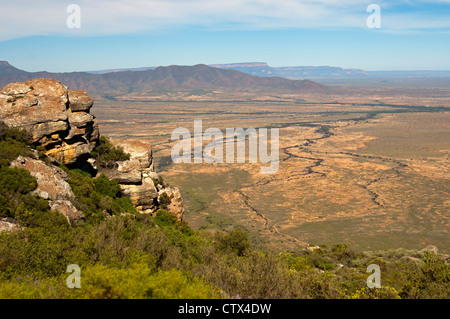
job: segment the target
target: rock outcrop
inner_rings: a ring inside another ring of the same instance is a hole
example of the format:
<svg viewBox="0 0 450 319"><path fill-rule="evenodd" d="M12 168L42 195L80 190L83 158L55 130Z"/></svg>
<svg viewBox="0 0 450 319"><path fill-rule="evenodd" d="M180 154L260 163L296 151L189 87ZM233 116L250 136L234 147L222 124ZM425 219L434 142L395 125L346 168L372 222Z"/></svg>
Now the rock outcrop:
<svg viewBox="0 0 450 319"><path fill-rule="evenodd" d="M69 178L67 174L61 169L53 165L46 165L43 161L27 157L20 156L10 163L12 167L24 168L30 172L30 174L36 178L38 186L34 193L45 199L53 200L70 198L74 198L74 195L70 186L67 182Z"/></svg>
<svg viewBox="0 0 450 319"><path fill-rule="evenodd" d="M98 121L89 113L94 101L83 91L70 90L63 84L52 79L33 79L23 82L16 82L6 85L0 92L0 119L8 126L24 129L30 132L32 136L32 142L44 146L46 150L46 154L60 163L67 165L73 164L90 153L97 143L99 136Z"/></svg>
<svg viewBox="0 0 450 319"><path fill-rule="evenodd" d="M119 183L123 194L130 198L134 206L139 212L147 214L152 214L163 205L170 212L176 215L178 220L181 221L185 210L180 192L178 188L169 186L162 180L154 170L151 145L146 142L134 140L117 140L109 139L114 146L121 146L125 152L130 154L130 159L125 161L118 161L114 167L96 167L99 174L104 174L110 178L116 179ZM165 192L170 200L170 203L161 203L160 196Z"/></svg>
<svg viewBox="0 0 450 319"><path fill-rule="evenodd" d="M139 212L153 214L159 208L164 207L177 216L178 220L182 221L184 210L183 202L179 190L175 187L170 187L160 179L157 173L153 169L152 152L150 143L133 140L110 140L113 145L123 147L124 151L131 155L129 160L116 162L108 167L97 167L94 159L90 157L90 153L99 142L99 129L97 119L89 113L94 101L84 91L76 90L70 90L63 84L55 80L42 78L19 82L10 83L0 90L0 121L10 127L15 127L29 131L33 144L45 147L45 154L56 162L66 165L76 164L80 167L90 167L98 170L97 175L103 173L110 178L115 179L120 183L122 193L130 198L133 204ZM83 214L76 209L71 202L74 198L66 173L54 165L48 165L42 161L28 157L19 156L10 165L27 169L37 179L38 187L34 192L45 199L49 200L51 210L57 210L64 214L70 223L82 218ZM166 199L161 203L161 195Z"/></svg>
<svg viewBox="0 0 450 319"><path fill-rule="evenodd" d="M84 217L84 214L77 209L72 203L70 200L67 200L61 199L59 200L54 200L49 202L51 212L52 211L58 211L64 215L68 221L69 225L73 224L75 222Z"/></svg>
<svg viewBox="0 0 450 319"><path fill-rule="evenodd" d="M170 200L170 201L167 205L167 207L168 211L177 216L178 221L182 221L185 210L185 209L181 195L181 194L178 188L165 185L161 185L159 188L158 197L159 203L161 200L161 196L163 193L167 194L167 195Z"/></svg>
<svg viewBox="0 0 450 319"><path fill-rule="evenodd" d="M11 162L11 166L14 167L23 168L29 171L31 175L35 177L37 181L37 189L31 193L36 194L45 199L49 200L50 209L53 211L57 210L63 214L67 219L70 225L83 217L83 213L77 210L71 202L75 197L70 186L67 182L69 177L63 170L53 165L46 165L43 161L27 157L19 156L17 159Z"/></svg>
<svg viewBox="0 0 450 319"><path fill-rule="evenodd" d="M16 221L7 219L8 218L1 218L0 221L0 232L4 232L2 231L9 232L14 231L20 229L20 227Z"/></svg>

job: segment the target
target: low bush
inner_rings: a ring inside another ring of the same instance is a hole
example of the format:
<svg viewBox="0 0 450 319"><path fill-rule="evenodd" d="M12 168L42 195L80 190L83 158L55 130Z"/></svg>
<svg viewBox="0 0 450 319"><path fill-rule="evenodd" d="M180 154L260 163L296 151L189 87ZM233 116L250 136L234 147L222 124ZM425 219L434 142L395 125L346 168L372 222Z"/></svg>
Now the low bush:
<svg viewBox="0 0 450 319"><path fill-rule="evenodd" d="M117 215L121 213L128 213L137 214L136 210L133 206L129 198L123 197L122 196L119 184L116 180L110 179L103 174L96 178L95 179L88 173L78 169L69 170L64 168L69 175L69 183L76 197L75 204L79 210L83 211L86 218L97 221L104 220L107 215Z"/></svg>
<svg viewBox="0 0 450 319"><path fill-rule="evenodd" d="M118 161L130 160L130 154L126 153L121 146L115 146L104 136L100 136L98 145L94 149L91 153L91 156L96 159L97 165L105 167L108 167L114 164Z"/></svg>
<svg viewBox="0 0 450 319"><path fill-rule="evenodd" d="M185 222L177 222L177 217L162 208L154 216L137 214L128 198L122 197L118 183L102 175L94 179L90 174L79 170L70 170L62 166L69 176L69 183L75 195L75 204L87 217L85 221L69 226L65 217L57 212L50 212L48 202L38 196L29 194L37 187L36 179L23 169L8 167L13 155L29 149L21 133L0 133L0 141L12 146L9 151L0 150L0 217L13 218L22 226L12 232L0 232L0 298L380 298L450 298L450 272L446 257L435 253L400 250L367 253L357 252L342 244L295 252L277 252L255 246L244 228L235 228L228 232L193 231ZM380 265L382 289L368 289L366 267L373 263ZM71 263L81 267L81 289L67 287L66 280L69 275L66 270ZM124 212L132 212L133 214L120 215Z"/></svg>

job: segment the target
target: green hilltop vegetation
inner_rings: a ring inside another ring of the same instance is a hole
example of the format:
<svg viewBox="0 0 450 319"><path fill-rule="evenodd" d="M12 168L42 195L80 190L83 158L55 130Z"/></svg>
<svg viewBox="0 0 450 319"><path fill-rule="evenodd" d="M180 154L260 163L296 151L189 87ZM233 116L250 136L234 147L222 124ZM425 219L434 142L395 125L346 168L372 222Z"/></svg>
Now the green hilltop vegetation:
<svg viewBox="0 0 450 319"><path fill-rule="evenodd" d="M3 127L0 131L0 219L17 222L20 227L13 231L0 231L0 298L406 298L450 298L450 269L444 256L432 251L408 251L401 249L386 251L358 252L343 244L315 247L295 252L279 252L253 244L244 228L236 228L228 232L193 231L185 222L177 222L176 217L161 208L154 217L137 213L127 198L121 197L117 182L104 176L93 179L89 173L64 168L70 177L69 182L76 196L75 205L84 211L86 218L69 227L65 217L57 212L50 212L47 201L29 193L37 187L36 179L23 169L9 167L9 163L19 155L44 157L27 140L27 133ZM381 267L381 288L371 289L366 287L367 267L372 263ZM69 288L66 283L70 273L65 272L69 264L78 264L81 270L81 288ZM123 154L103 140L103 147L93 154L108 162L116 156L123 158Z"/></svg>

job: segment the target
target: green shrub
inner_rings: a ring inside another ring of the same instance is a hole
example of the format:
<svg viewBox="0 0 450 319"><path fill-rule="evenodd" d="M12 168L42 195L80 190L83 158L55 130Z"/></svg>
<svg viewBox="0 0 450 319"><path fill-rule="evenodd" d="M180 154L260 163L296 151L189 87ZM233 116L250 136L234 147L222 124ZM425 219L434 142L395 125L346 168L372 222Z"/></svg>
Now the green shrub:
<svg viewBox="0 0 450 319"><path fill-rule="evenodd" d="M141 299L145 298L164 299L182 299L217 298L220 296L218 289L213 287L194 277L190 277L177 270L161 271L155 272L145 264L134 264L129 268L124 269L110 268L101 265L97 265L88 268L82 272L82 276L81 289L74 289L71 297L79 298L100 299Z"/></svg>
<svg viewBox="0 0 450 319"><path fill-rule="evenodd" d="M15 167L11 168L7 166L0 166L0 217L23 217L23 215L31 214L31 212L40 212L43 208L48 210L48 204L43 202L39 198L27 194L37 188L37 181L27 170Z"/></svg>
<svg viewBox="0 0 450 319"><path fill-rule="evenodd" d="M427 299L433 298L446 299L450 298L450 266L436 254L432 252L425 252L420 263L414 267L409 267L403 279L404 281L399 293L402 298Z"/></svg>
<svg viewBox="0 0 450 319"><path fill-rule="evenodd" d="M28 170L22 168L12 167L14 168L6 167L0 167L0 192L5 193L13 193L26 194L36 189L37 187L37 183L36 179L30 174Z"/></svg>
<svg viewBox="0 0 450 319"><path fill-rule="evenodd" d="M49 208L48 201L43 199L38 196L25 195L20 198L21 202L15 207L15 211L14 218L19 221L21 225L28 227L34 227L43 226L52 223L63 224L67 224L66 218L55 212L50 212Z"/></svg>
<svg viewBox="0 0 450 319"><path fill-rule="evenodd" d="M2 122L0 122L0 140L4 141L5 140L14 140L22 142L29 145L30 143L31 135L28 131L16 128L10 128L5 124Z"/></svg>
<svg viewBox="0 0 450 319"><path fill-rule="evenodd" d="M226 234L216 234L192 232L188 235L181 230L183 226L168 211L160 210L155 217L137 218L130 216L114 216L100 223L87 223L70 227L65 223L43 223L10 233L0 233L0 298L217 298L384 298L449 298L449 267L437 254L425 253L419 262L406 262L400 258L382 263L382 289L367 289L365 267L324 270L320 269L323 261L335 262L341 255L336 254L350 251L348 247L323 248L316 254L309 252L281 253L260 250L251 245L244 229L235 229ZM69 264L78 264L81 268L81 289L68 289L65 285L65 280L69 274L64 272ZM361 257L366 265L373 261L381 262L380 257L369 255ZM319 258L320 263L314 265L314 258Z"/></svg>
<svg viewBox="0 0 450 319"><path fill-rule="evenodd" d="M217 233L216 238L216 245L219 250L225 251L230 250L234 252L238 256L244 256L247 250L251 247L251 243L248 237L248 233L241 228L238 227L230 231L228 234Z"/></svg>
<svg viewBox="0 0 450 319"><path fill-rule="evenodd" d="M156 216L155 221L157 225L162 226L172 226L177 224L177 217L173 214L169 213L167 210L163 209L159 209L156 213Z"/></svg>
<svg viewBox="0 0 450 319"><path fill-rule="evenodd" d="M5 159L8 161L12 161L20 155L25 156L32 156L30 145L30 141L31 135L27 131L14 128L10 128L2 122L0 122L0 159Z"/></svg>
<svg viewBox="0 0 450 319"><path fill-rule="evenodd" d="M62 277L42 278L35 277L35 276L26 275L24 276L17 277L10 281L0 281L0 299L52 299L65 297L69 291Z"/></svg>
<svg viewBox="0 0 450 319"><path fill-rule="evenodd" d="M39 145L35 147L38 152L38 158L41 160L47 161L48 158L46 154L46 149L43 145Z"/></svg>
<svg viewBox="0 0 450 319"><path fill-rule="evenodd" d="M10 281L0 281L0 298L21 299L75 298L90 299L176 299L195 299L220 298L220 290L195 277L188 276L180 271L175 270L154 272L144 264L137 263L126 269L111 268L103 265L96 265L81 269L80 278L81 287L71 289L67 287L66 282L67 274L49 278L41 278L29 275L18 277Z"/></svg>
<svg viewBox="0 0 450 319"><path fill-rule="evenodd" d="M91 156L96 159L97 165L105 167L112 166L115 162L119 161L130 160L130 154L126 153L121 146L114 146L106 137L100 136L98 145L94 149L91 153Z"/></svg>
<svg viewBox="0 0 450 319"><path fill-rule="evenodd" d="M161 208L163 209L167 209L168 206L171 202L171 197L166 193L164 192L159 195L159 203Z"/></svg>
<svg viewBox="0 0 450 319"><path fill-rule="evenodd" d="M69 176L69 183L76 197L75 204L79 210L83 211L86 218L90 219L92 221L101 221L106 217L104 211L111 215L117 215L121 213L137 213L129 198L122 197L120 186L116 180L109 179L106 175L102 174L94 180L89 173L77 169L69 170L65 169Z"/></svg>
<svg viewBox="0 0 450 319"><path fill-rule="evenodd" d="M366 287L361 289L357 291L351 295L351 299L401 299L399 295L399 294L395 288L387 286L383 286L379 288L370 288Z"/></svg>
<svg viewBox="0 0 450 319"><path fill-rule="evenodd" d="M30 148L24 142L13 140L8 140L6 141L0 141L0 157L1 159L5 159L9 161L11 161L15 159L20 155L25 156L32 156L32 153Z"/></svg>
<svg viewBox="0 0 450 319"><path fill-rule="evenodd" d="M121 196L121 190L119 185L117 181L112 179L109 179L106 175L102 174L100 176L95 179L94 180L94 187L95 191L101 194L101 195L108 196L111 198L116 198Z"/></svg>
<svg viewBox="0 0 450 319"><path fill-rule="evenodd" d="M287 267L290 269L298 271L303 271L312 268L312 265L308 257L309 256L303 255L299 256L291 253L282 253L280 256L282 261L286 262Z"/></svg>

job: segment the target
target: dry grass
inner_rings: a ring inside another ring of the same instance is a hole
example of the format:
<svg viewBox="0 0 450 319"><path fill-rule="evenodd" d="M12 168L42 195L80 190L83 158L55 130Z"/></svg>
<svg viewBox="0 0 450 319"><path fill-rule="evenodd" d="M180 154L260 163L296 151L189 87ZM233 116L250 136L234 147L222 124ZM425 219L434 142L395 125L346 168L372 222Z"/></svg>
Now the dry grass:
<svg viewBox="0 0 450 319"><path fill-rule="evenodd" d="M115 138L141 138L153 143L155 161L166 181L181 188L186 203L190 209L185 218L193 228L226 229L237 223L249 230L256 238L270 243L275 246L295 249L298 245L348 243L355 249L422 248L431 243L447 253L450 246L448 231L450 224L450 178L448 160L450 149L450 112L427 112L422 106L447 106L449 93L442 89L433 96L430 89L424 89L412 97L410 89L395 95L393 90L375 90L362 90L350 95L306 96L267 94L264 101L254 96L235 96L231 99L204 101L189 97L195 101L156 101L120 102L96 101L93 112L100 120L101 133ZM203 129L215 127L223 130L228 127L280 127L280 169L275 175L260 175L260 164L170 164L170 151L174 143L170 141L171 131L177 127L186 127L193 133L193 119L203 119ZM320 125L328 125L334 135L328 136L316 131Z"/></svg>

